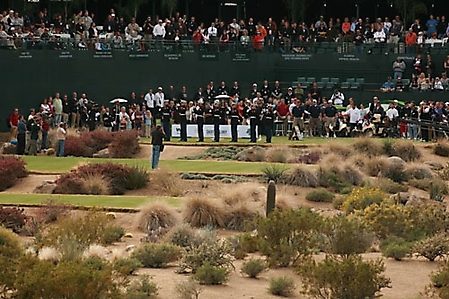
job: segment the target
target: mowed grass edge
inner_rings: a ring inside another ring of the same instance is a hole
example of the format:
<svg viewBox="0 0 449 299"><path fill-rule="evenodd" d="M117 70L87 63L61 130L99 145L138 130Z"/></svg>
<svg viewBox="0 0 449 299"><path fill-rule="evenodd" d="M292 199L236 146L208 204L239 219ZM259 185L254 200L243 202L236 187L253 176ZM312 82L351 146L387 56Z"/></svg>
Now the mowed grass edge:
<svg viewBox="0 0 449 299"><path fill-rule="evenodd" d="M108 162L124 164L130 166L135 166L147 170L151 170L150 159L118 159L96 158L89 158L67 157L62 158L43 156L23 156L24 161L27 163L26 167L28 171L43 173L55 173L57 174L70 171L80 165L87 163L103 163ZM169 171L188 172L232 173L260 173L265 163L248 162L228 161L170 160L160 160L160 167Z"/></svg>
<svg viewBox="0 0 449 299"><path fill-rule="evenodd" d="M70 204L75 206L90 207L99 207L106 208L104 207L119 208L130 208L134 209L154 201L162 201L174 207L179 207L183 201L179 198L167 197L155 197L133 196L128 196L124 195L120 196L108 196L86 195L67 195L45 194L20 194L0 193L0 204L15 205L37 205L44 204L49 198L56 202Z"/></svg>

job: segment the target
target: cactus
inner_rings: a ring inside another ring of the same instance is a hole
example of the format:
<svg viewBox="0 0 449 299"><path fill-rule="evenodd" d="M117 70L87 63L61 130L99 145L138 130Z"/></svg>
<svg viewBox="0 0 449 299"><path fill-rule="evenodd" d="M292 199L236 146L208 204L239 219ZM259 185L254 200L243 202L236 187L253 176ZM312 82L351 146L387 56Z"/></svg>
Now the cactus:
<svg viewBox="0 0 449 299"><path fill-rule="evenodd" d="M274 210L275 206L276 192L276 185L274 181L272 179L269 183L267 193L266 211L266 215L268 218L269 213L270 213Z"/></svg>

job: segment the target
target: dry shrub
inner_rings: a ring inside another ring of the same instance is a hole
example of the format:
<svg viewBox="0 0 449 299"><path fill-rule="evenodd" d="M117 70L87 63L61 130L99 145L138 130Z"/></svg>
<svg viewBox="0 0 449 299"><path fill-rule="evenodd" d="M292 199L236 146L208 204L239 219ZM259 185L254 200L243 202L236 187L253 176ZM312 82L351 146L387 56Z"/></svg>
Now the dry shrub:
<svg viewBox="0 0 449 299"><path fill-rule="evenodd" d="M261 147L257 146L255 146L246 149L236 154L235 159L241 161L256 162L260 162L265 161L265 149Z"/></svg>
<svg viewBox="0 0 449 299"><path fill-rule="evenodd" d="M408 186L393 181L393 180L386 178L379 178L377 182L377 188L384 192L391 194L395 194L400 192L404 192L408 191Z"/></svg>
<svg viewBox="0 0 449 299"><path fill-rule="evenodd" d="M429 166L425 164L419 163L408 163L405 167L405 171L407 174L408 178L420 180L425 179L432 179L434 176Z"/></svg>
<svg viewBox="0 0 449 299"><path fill-rule="evenodd" d="M364 169L368 161L372 160L363 153L357 153L350 157L348 161L349 163L356 166L361 169Z"/></svg>
<svg viewBox="0 0 449 299"><path fill-rule="evenodd" d="M226 214L225 223L226 227L231 230L244 231L245 227L245 223L254 219L257 214L256 210L249 204L244 202L240 202L232 207Z"/></svg>
<svg viewBox="0 0 449 299"><path fill-rule="evenodd" d="M333 153L345 158L351 157L354 153L353 148L347 145L345 145L338 141L332 141L327 144L327 151L325 148L324 152Z"/></svg>
<svg viewBox="0 0 449 299"><path fill-rule="evenodd" d="M342 156L337 153L332 152L330 153L325 155L318 164L322 165L323 164L329 164L329 165L341 163L342 159Z"/></svg>
<svg viewBox="0 0 449 299"><path fill-rule="evenodd" d="M407 180L407 175L405 171L404 172L405 167L405 163L400 159L396 157L391 157L387 159L386 158L386 162L382 169L381 168L380 176L388 178L398 183L402 183L403 181Z"/></svg>
<svg viewBox="0 0 449 299"><path fill-rule="evenodd" d="M186 192L185 188L186 184L182 182L182 180L178 174L170 172L164 169L162 169L157 172L157 175L152 175L150 179L150 184L153 189L159 190L163 192L167 196L179 197L185 194Z"/></svg>
<svg viewBox="0 0 449 299"><path fill-rule="evenodd" d="M84 259L95 258L106 259L108 254L110 253L108 249L105 247L101 245L97 244L91 244L83 253L83 257Z"/></svg>
<svg viewBox="0 0 449 299"><path fill-rule="evenodd" d="M354 142L353 146L354 150L358 153L362 153L367 156L370 157L377 157L383 154L383 147L381 143L377 140L372 138L359 138Z"/></svg>
<svg viewBox="0 0 449 299"><path fill-rule="evenodd" d="M446 142L442 140L441 140L434 146L433 151L433 153L436 155L445 157L449 157L449 144Z"/></svg>
<svg viewBox="0 0 449 299"><path fill-rule="evenodd" d="M287 163L291 155L289 148L283 147L272 147L268 149L267 149L265 154L267 163L268 162L277 163Z"/></svg>
<svg viewBox="0 0 449 299"><path fill-rule="evenodd" d="M225 191L227 192L222 192L216 195L216 197L221 199L226 205L231 207L239 203L244 202L252 201L253 202L258 202L264 199L266 195L266 188L255 183L248 182L250 183L246 183L235 185L232 189Z"/></svg>
<svg viewBox="0 0 449 299"><path fill-rule="evenodd" d="M110 191L111 179L110 179L103 175L98 173L83 173L80 178L82 181L82 185L83 185L82 189L87 193L85 194L100 195L105 195L110 194Z"/></svg>
<svg viewBox="0 0 449 299"><path fill-rule="evenodd" d="M320 163L320 167L319 174L320 184L324 187L332 187L325 184L323 186L323 180L329 179L329 175L333 177L330 179L335 179L340 180L354 186L360 186L363 184L364 178L363 174L352 165L348 163L342 163L341 161L337 164L332 164Z"/></svg>
<svg viewBox="0 0 449 299"><path fill-rule="evenodd" d="M303 187L316 187L320 184L319 183L318 177L316 171L312 169L309 167L303 165L299 165L289 170L286 176L284 181L286 184L298 186Z"/></svg>
<svg viewBox="0 0 449 299"><path fill-rule="evenodd" d="M131 158L140 151L140 147L138 139L138 133L134 129L130 131L126 131L118 132L114 133L114 137L108 148L110 153L111 157L116 158Z"/></svg>
<svg viewBox="0 0 449 299"><path fill-rule="evenodd" d="M45 246L39 250L38 255L39 260L42 260L56 262L60 260L61 258L61 254L56 248L52 247Z"/></svg>
<svg viewBox="0 0 449 299"><path fill-rule="evenodd" d="M189 199L185 202L183 214L184 221L188 223L194 227L202 227L206 226L219 227L224 227L225 212L222 206L216 201L200 197L194 197Z"/></svg>
<svg viewBox="0 0 449 299"><path fill-rule="evenodd" d="M422 155L419 149L415 146L413 142L409 140L399 140L395 142L394 142L391 147L391 152L388 154L391 156L397 156L401 158L406 162L418 160Z"/></svg>
<svg viewBox="0 0 449 299"><path fill-rule="evenodd" d="M379 176L382 170L388 167L389 163L387 159L383 158L375 158L373 159L367 159L365 162L365 166L362 168L367 175L370 176Z"/></svg>
<svg viewBox="0 0 449 299"><path fill-rule="evenodd" d="M164 202L153 202L141 208L138 219L138 228L142 231L148 234L159 229L169 229L175 226L178 222L178 218L176 213L173 208Z"/></svg>

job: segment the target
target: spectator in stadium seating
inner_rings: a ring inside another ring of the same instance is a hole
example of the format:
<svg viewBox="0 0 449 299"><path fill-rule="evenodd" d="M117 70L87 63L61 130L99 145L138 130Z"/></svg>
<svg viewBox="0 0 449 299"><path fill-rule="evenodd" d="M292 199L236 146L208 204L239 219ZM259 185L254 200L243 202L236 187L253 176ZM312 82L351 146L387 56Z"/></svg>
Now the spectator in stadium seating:
<svg viewBox="0 0 449 299"><path fill-rule="evenodd" d="M89 35L89 39L95 39L99 37L99 32L96 26L96 24L94 21L88 31L89 32L88 37Z"/></svg>
<svg viewBox="0 0 449 299"><path fill-rule="evenodd" d="M363 52L363 44L364 44L366 40L360 29L357 29L353 39L353 43L355 46L355 52L358 54L362 54Z"/></svg>
<svg viewBox="0 0 449 299"><path fill-rule="evenodd" d="M444 72L445 70L446 76L449 72L449 56L448 54L443 64Z"/></svg>
<svg viewBox="0 0 449 299"><path fill-rule="evenodd" d="M332 100L335 105L343 105L344 103L345 96L344 95L339 89L335 89L335 90L330 99L331 100Z"/></svg>
<svg viewBox="0 0 449 299"><path fill-rule="evenodd" d="M294 91L295 97L300 100L302 100L304 97L304 90L301 86L301 83L298 83L297 86Z"/></svg>
<svg viewBox="0 0 449 299"><path fill-rule="evenodd" d="M84 39L84 26L82 18L78 18L78 20L75 26L75 43L78 44Z"/></svg>
<svg viewBox="0 0 449 299"><path fill-rule="evenodd" d="M393 70L394 74L393 78L396 79L400 78L398 77L403 77L403 74L406 68L406 65L404 61L399 57L393 62Z"/></svg>
<svg viewBox="0 0 449 299"><path fill-rule="evenodd" d="M112 16L113 15L108 15L107 19L103 24L103 28L106 34L106 38L108 39L112 39L114 36L115 28L116 24Z"/></svg>
<svg viewBox="0 0 449 299"><path fill-rule="evenodd" d="M284 136L286 135L288 127L289 108L290 107L286 104L285 99L281 99L280 103L276 106L276 111L277 117L279 121L282 121L282 130Z"/></svg>
<svg viewBox="0 0 449 299"><path fill-rule="evenodd" d="M385 43L386 41L386 35L382 27L379 27L375 33L374 34L374 42L377 44Z"/></svg>
<svg viewBox="0 0 449 299"><path fill-rule="evenodd" d="M405 44L406 48L405 49L407 54L412 54L416 52L416 42L418 38L418 35L414 32L412 28L410 28L405 36Z"/></svg>
<svg viewBox="0 0 449 299"><path fill-rule="evenodd" d="M404 84L401 77L398 77L396 82L395 85L395 91L400 92L404 91Z"/></svg>
<svg viewBox="0 0 449 299"><path fill-rule="evenodd" d="M432 76L434 75L435 67L435 63L434 63L430 54L428 54L427 57L426 63L425 65L426 75L430 75Z"/></svg>
<svg viewBox="0 0 449 299"><path fill-rule="evenodd" d="M381 92L393 92L395 89L394 83L392 81L391 77L389 77L388 76L387 81L384 82L380 89Z"/></svg>
<svg viewBox="0 0 449 299"><path fill-rule="evenodd" d="M435 81L433 85L433 90L436 91L443 92L445 89L442 82L441 81L439 77L437 77L436 76Z"/></svg>
<svg viewBox="0 0 449 299"><path fill-rule="evenodd" d="M136 23L136 19L134 18L132 18L126 29L128 34L129 34L131 40L134 42L138 39L139 35L140 28L138 24Z"/></svg>
<svg viewBox="0 0 449 299"><path fill-rule="evenodd" d="M449 85L449 78L447 77L447 73L445 72L443 72L441 76L440 80L445 90L447 90L447 89Z"/></svg>
<svg viewBox="0 0 449 299"><path fill-rule="evenodd" d="M426 23L427 30L426 32L427 36L430 36L437 31L437 26L438 22L437 21L432 14L429 16L429 20Z"/></svg>

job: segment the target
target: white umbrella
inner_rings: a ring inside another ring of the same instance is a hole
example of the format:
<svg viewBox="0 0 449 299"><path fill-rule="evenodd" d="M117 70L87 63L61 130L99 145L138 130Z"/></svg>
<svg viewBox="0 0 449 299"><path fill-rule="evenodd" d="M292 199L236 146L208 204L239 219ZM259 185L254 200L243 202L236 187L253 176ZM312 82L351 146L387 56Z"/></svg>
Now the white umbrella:
<svg viewBox="0 0 449 299"><path fill-rule="evenodd" d="M127 103L128 101L128 100L121 98L116 98L112 100L109 102L113 104L118 102L119 103Z"/></svg>
<svg viewBox="0 0 449 299"><path fill-rule="evenodd" d="M216 99L228 99L231 97L227 95L219 95L214 98Z"/></svg>

